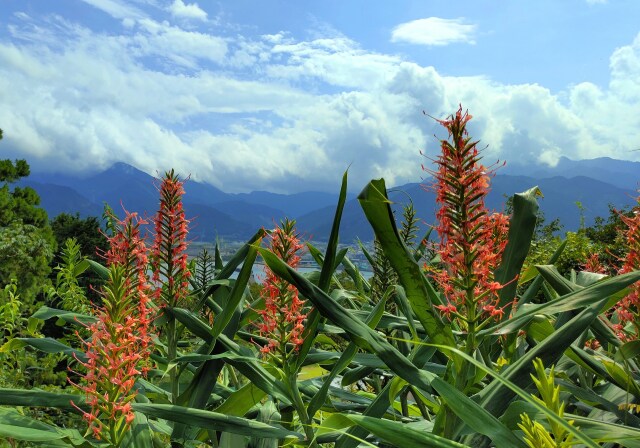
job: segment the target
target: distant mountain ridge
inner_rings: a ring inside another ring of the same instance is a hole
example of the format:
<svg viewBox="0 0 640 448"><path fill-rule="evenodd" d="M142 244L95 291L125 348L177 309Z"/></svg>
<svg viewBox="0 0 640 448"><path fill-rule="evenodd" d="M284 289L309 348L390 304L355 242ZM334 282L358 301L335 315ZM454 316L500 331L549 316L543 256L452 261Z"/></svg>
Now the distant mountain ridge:
<svg viewBox="0 0 640 448"><path fill-rule="evenodd" d="M562 156L555 166L542 165L521 165L508 163L501 172L505 174L516 175L522 175L537 178L547 178L560 176L570 178L578 176L584 176L607 183L625 189L637 190L640 186L640 162L626 161L603 157L576 161Z"/></svg>
<svg viewBox="0 0 640 448"><path fill-rule="evenodd" d="M502 210L507 197L537 185L545 196L539 202L548 221L559 217L567 230L574 230L579 226L580 214L576 201L582 202L586 224L591 224L596 216L607 216L609 203L620 209L635 204L637 183L640 179L640 163L598 159L582 161L572 161L567 159L558 163L566 168L568 173L581 173L574 176L556 176L557 168L529 167L530 175L515 174L523 170L517 167L504 171L493 178L491 191L486 205L493 210ZM328 239L339 193L308 192L286 195L262 191L230 195L211 185L188 180L185 184L184 206L188 217L192 218L192 238L201 241L213 241L218 237L241 240L249 237L260 227L270 227L286 216L297 219L299 230L307 237L322 240ZM143 216L151 216L158 207L157 179L125 163L118 163L104 171L84 178L68 175L34 174L20 183L34 188L40 194L42 205L52 218L60 213L78 213L82 216L101 216L104 201L118 212L124 207L130 211L137 211ZM425 229L433 223L436 207L434 194L426 191L420 184L407 184L393 189L390 195L396 215L400 214L401 206L411 198ZM364 241L372 240L373 234L354 194L349 194L341 224L341 241L348 242L358 238ZM610 181L602 179L606 171ZM601 171L590 176L599 166ZM539 172L540 177L532 175Z"/></svg>

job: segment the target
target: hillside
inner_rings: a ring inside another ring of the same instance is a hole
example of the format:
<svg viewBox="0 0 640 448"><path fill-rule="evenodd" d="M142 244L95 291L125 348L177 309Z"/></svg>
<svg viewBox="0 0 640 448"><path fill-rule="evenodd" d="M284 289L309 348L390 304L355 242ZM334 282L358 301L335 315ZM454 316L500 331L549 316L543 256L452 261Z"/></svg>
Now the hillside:
<svg viewBox="0 0 640 448"><path fill-rule="evenodd" d="M581 203L586 224L590 225L596 216L607 216L610 204L620 208L634 205L636 193L634 185L640 177L640 163L606 159L575 161L563 158L557 165L566 167L566 175L556 175L560 168L530 167L530 175L512 174L523 170L515 166L494 177L486 205L493 210L502 211L506 197L538 185L544 196L539 202L547 220L559 218L567 230L575 230L580 224L580 214L577 202ZM308 192L287 195L261 191L238 194L226 193L208 184L188 180L185 184L184 209L192 222L192 235L196 240L211 241L217 237L232 239L246 239L261 227L270 227L285 216L297 219L299 230L309 238L324 240L328 238L335 210L338 193ZM118 212L124 208L149 216L155 212L158 202L155 178L125 163L117 163L105 171L85 177L36 173L20 183L37 189L42 199L42 205L52 217L60 213L78 213L82 216L100 216L105 202ZM422 222L423 231L434 221L435 208L434 195L419 184L407 184L393 188L390 196L396 214L407 201L412 201ZM347 242L358 238L364 241L372 240L373 234L352 191L346 204L341 225L341 240Z"/></svg>

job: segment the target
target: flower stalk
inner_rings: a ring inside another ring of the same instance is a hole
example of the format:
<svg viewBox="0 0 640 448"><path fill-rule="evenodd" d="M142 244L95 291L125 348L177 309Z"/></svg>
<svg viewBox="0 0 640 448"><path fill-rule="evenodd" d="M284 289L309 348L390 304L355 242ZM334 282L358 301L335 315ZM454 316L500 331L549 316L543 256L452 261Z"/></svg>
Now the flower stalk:
<svg viewBox="0 0 640 448"><path fill-rule="evenodd" d="M436 170L423 169L433 175L434 183L430 188L435 191L438 208L436 215L437 223L436 229L441 241L435 251L440 257L440 266L426 266L427 271L440 287L444 298L444 304L435 306L444 316L466 333L464 352L473 357L480 343L477 338L477 333L492 321L500 319L505 311L499 305L498 291L504 286L494 280L494 271L500 261L507 242L508 216L499 213L489 214L485 204L492 172L480 163L480 156L476 141L472 141L467 132L466 125L472 117L460 107L456 113L443 120L436 120L448 130L448 140L440 140L441 152L435 162ZM455 383L456 388L466 393L474 384L475 376L470 371L472 366L464 361L457 369ZM446 405L445 410L436 423L436 429L447 437L453 433L457 417Z"/></svg>
<svg viewBox="0 0 640 448"><path fill-rule="evenodd" d="M615 307L615 313L618 319L618 323L613 326L621 340L626 341L636 339L640 339L640 281L630 286L630 292L623 298L619 301ZM640 196L636 199L638 204L632 211L633 215L631 217L620 214L620 218L627 227L624 236L629 250L623 260L623 264L620 270L620 274L631 272L635 270L640 270ZM629 331L627 325L631 327Z"/></svg>
<svg viewBox="0 0 640 448"><path fill-rule="evenodd" d="M300 299L297 288L278 277L267 266L266 277L261 294L265 304L264 309L258 311L261 319L258 325L259 335L267 339L267 343L261 347L260 351L276 368L281 369L288 392L311 447L317 446L312 426L312 422L299 390L297 381L298 369L293 357L304 341L301 336L304 329L304 321L308 315L303 310L305 304L304 300ZM286 219L270 233L270 250L286 263L293 268L298 266L300 259L299 253L303 247L295 228L295 221Z"/></svg>
<svg viewBox="0 0 640 448"><path fill-rule="evenodd" d="M187 256L186 252L189 221L185 217L182 201L184 193L183 183L172 169L164 175L159 186L160 200L159 210L154 219L155 236L152 251L151 265L153 274L153 280L156 285L155 297L161 307L166 307L170 310L185 303L189 296L189 279L191 274L187 266ZM167 324L165 330L167 345L167 358L170 363L176 358L178 341L180 334L177 323L172 314L169 312L165 314ZM176 403L180 391L176 371L174 367L170 372L170 377L172 390L172 402Z"/></svg>
<svg viewBox="0 0 640 448"><path fill-rule="evenodd" d="M271 359L278 367L287 366L290 357L303 343L301 336L304 329L304 322L306 315L303 311L304 301L300 299L297 288L278 277L267 266L266 277L261 294L265 304L264 309L258 311L261 319L258 325L258 331L261 336L267 338L267 342L260 350L266 357ZM270 250L291 267L296 269L300 260L299 252L303 247L295 230L295 221L285 219L272 232L270 236Z"/></svg>
<svg viewBox="0 0 640 448"><path fill-rule="evenodd" d="M147 258L147 248L140 234L139 226L145 222L128 212L125 219L119 223L119 230L110 239L110 248L106 254L109 277L101 293L103 306L96 310L97 321L88 326L89 339L82 341L86 349L86 360L78 360L86 371L80 384L72 384L83 392L91 409L87 412L81 410L83 417L89 424L88 433L92 432L95 438L103 440L113 447L119 447L135 417L131 404L137 394L134 388L136 379L147 372L146 362L150 353L149 316L151 289L146 276Z"/></svg>
<svg viewBox="0 0 640 448"><path fill-rule="evenodd" d="M505 312L499 305L498 291L504 286L494 280L494 272L500 261L507 242L509 217L500 213L489 214L485 204L492 172L480 163L480 156L476 141L471 140L465 127L472 117L460 107L456 114L438 122L448 130L449 140L441 140L441 154L435 161L437 171L425 170L434 176L435 182L432 187L436 193L436 201L439 206L436 217L438 222L436 229L441 240L437 251L442 263L439 269L427 267L443 292L446 303L437 307L445 317L456 321L461 328L467 332L468 338L466 350L469 355L476 349L475 333L493 320L500 320Z"/></svg>

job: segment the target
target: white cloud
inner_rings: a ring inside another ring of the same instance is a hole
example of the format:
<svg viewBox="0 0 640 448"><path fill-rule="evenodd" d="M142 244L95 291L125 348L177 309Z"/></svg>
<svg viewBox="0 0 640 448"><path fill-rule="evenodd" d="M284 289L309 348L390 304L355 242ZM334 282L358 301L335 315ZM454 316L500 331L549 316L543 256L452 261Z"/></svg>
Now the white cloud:
<svg viewBox="0 0 640 448"><path fill-rule="evenodd" d="M207 21L207 13L199 7L197 3L186 4L181 0L174 0L174 2L169 6L169 10L172 15L177 18Z"/></svg>
<svg viewBox="0 0 640 448"><path fill-rule="evenodd" d="M103 11L117 19L139 19L147 16L142 11L132 5L128 2L120 0L81 0Z"/></svg>
<svg viewBox="0 0 640 448"><path fill-rule="evenodd" d="M405 42L422 45L433 46L442 46L454 43L464 43L475 44L474 38L477 28L476 24L467 24L463 18L453 19L446 19L435 17L430 17L400 24L393 29L391 39L392 42Z"/></svg>
<svg viewBox="0 0 640 448"><path fill-rule="evenodd" d="M350 185L357 189L371 178L385 176L389 185L420 180L420 150L434 157L439 147L434 135L445 136L439 126L421 112L440 118L456 110L460 102L475 116L470 125L471 135L487 144L486 163L499 158L510 163L554 163L560 155L576 159L603 156L626 159L640 158L640 129L636 111L640 93L640 34L631 44L617 49L610 58L611 83L606 88L583 82L556 94L537 84L507 85L482 77L450 77L400 57L368 51L344 36L299 42L284 33L260 37L224 37L147 18L139 19L121 35L106 35L63 20L36 23L27 17L15 23L14 43L0 42L0 103L12 106L0 108L0 126L6 133L0 149L26 158L38 170L99 170L121 160L153 174L172 167L231 192L269 187L286 191L315 188L335 190L343 171L350 165ZM63 33L64 39L53 40L55 33Z"/></svg>
<svg viewBox="0 0 640 448"><path fill-rule="evenodd" d="M198 67L198 62L202 60L221 63L227 54L227 45L224 38L196 31L189 31L165 22L159 22L149 19L143 19L139 21L140 29L131 39L131 50L140 52L141 55L150 55L168 59L176 64L194 69Z"/></svg>

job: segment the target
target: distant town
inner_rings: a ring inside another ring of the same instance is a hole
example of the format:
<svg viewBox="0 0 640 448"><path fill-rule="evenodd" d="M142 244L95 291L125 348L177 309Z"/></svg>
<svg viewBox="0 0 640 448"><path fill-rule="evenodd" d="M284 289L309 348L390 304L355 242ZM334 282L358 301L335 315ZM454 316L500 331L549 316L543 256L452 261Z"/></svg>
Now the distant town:
<svg viewBox="0 0 640 448"><path fill-rule="evenodd" d="M339 250L346 248L348 249L347 257L355 265L365 278L372 277L371 266L359 244L339 244ZM247 242L238 240L220 240L218 244L222 260L226 262ZM215 243L207 242L191 242L188 247L187 253L190 259L196 257L205 249L213 255L215 248ZM298 270L302 271L319 269L317 264L307 249L301 255L301 259ZM374 246L373 242L361 242L362 245L372 256L374 252ZM326 251L327 242L312 242L313 245L322 252ZM258 273L264 269L264 265L259 258L255 264L254 273Z"/></svg>

